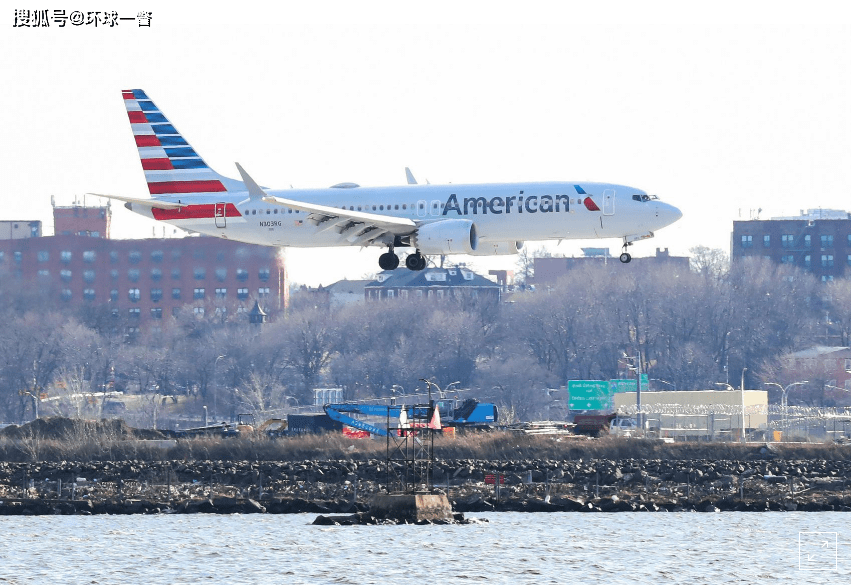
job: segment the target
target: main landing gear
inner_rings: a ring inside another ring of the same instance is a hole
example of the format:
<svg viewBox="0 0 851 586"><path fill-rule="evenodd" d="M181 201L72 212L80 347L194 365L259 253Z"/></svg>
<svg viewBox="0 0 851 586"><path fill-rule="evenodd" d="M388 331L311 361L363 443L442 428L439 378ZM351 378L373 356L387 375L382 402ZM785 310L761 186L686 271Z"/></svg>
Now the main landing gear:
<svg viewBox="0 0 851 586"><path fill-rule="evenodd" d="M395 270L400 265L400 259L391 246L389 251L379 256L379 267L383 270ZM416 252L407 256L405 260L405 264L408 269L415 271L423 270L426 266L427 262L426 258L417 250Z"/></svg>
<svg viewBox="0 0 851 586"><path fill-rule="evenodd" d="M418 271L423 270L426 266L426 257L424 256L418 250L413 254L408 255L405 261L406 266L409 270Z"/></svg>
<svg viewBox="0 0 851 586"><path fill-rule="evenodd" d="M388 252L383 254L379 257L379 265L382 270L392 270L396 269L399 265L400 261L398 256L394 252L392 246Z"/></svg>

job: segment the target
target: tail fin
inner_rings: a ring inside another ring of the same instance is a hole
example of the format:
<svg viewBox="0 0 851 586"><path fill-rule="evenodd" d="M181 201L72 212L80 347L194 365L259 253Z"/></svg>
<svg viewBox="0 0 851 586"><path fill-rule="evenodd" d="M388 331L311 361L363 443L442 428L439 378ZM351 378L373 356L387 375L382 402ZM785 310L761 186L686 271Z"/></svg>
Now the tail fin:
<svg viewBox="0 0 851 586"><path fill-rule="evenodd" d="M216 192L245 189L242 183L222 176L211 169L148 97L142 89L122 90L123 97L151 196L175 196L210 195Z"/></svg>

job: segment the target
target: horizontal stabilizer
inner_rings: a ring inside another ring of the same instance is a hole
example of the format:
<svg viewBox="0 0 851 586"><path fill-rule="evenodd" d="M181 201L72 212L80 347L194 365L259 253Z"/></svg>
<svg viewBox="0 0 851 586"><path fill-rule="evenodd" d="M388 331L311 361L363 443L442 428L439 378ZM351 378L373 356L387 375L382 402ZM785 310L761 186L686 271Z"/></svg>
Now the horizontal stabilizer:
<svg viewBox="0 0 851 586"><path fill-rule="evenodd" d="M189 204L181 203L167 202L149 198L135 198L131 197L107 194L87 193L86 195L94 196L117 200L145 207L164 209L179 209L188 205Z"/></svg>

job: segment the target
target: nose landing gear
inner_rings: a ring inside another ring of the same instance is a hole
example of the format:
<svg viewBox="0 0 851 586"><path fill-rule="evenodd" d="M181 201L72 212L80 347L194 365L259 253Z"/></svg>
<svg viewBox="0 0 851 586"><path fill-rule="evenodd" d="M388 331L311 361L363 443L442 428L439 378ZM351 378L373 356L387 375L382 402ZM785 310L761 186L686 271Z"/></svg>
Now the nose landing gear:
<svg viewBox="0 0 851 586"><path fill-rule="evenodd" d="M628 242L625 238L623 246L623 251L619 257L620 262L625 263L629 263L631 260L631 255L627 251L628 246L632 246L632 242Z"/></svg>

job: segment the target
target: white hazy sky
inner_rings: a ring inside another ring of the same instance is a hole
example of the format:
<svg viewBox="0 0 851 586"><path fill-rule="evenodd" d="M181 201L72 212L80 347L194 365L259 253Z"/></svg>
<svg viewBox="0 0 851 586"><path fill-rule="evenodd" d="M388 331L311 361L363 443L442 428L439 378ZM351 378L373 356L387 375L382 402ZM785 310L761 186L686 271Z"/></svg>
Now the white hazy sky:
<svg viewBox="0 0 851 586"><path fill-rule="evenodd" d="M683 2L517 2L220 2L107 1L98 3L20 1L5 10L0 45L0 156L4 181L0 219L41 219L52 230L50 195L62 206L88 191L148 196L119 91L142 87L211 166L223 174L238 177L233 163L238 160L259 183L275 188L328 186L346 180L368 185L404 184L404 166L410 166L418 180L432 183L561 180L618 182L644 189L681 208L684 218L631 250L635 256L651 255L658 246L682 255L697 244L729 250L732 222L762 208L761 217L797 214L802 208L851 208L851 23L842 3L722 2L698 4ZM379 249L288 250L290 280L315 286L376 272ZM118 27L13 28L14 8L117 10L122 17L147 9L154 15L149 29L124 21ZM114 205L112 236L116 238L149 237L155 224ZM517 257L467 258L476 269L512 268ZM554 253L579 254L579 246L609 246L616 253L619 241L564 242Z"/></svg>

